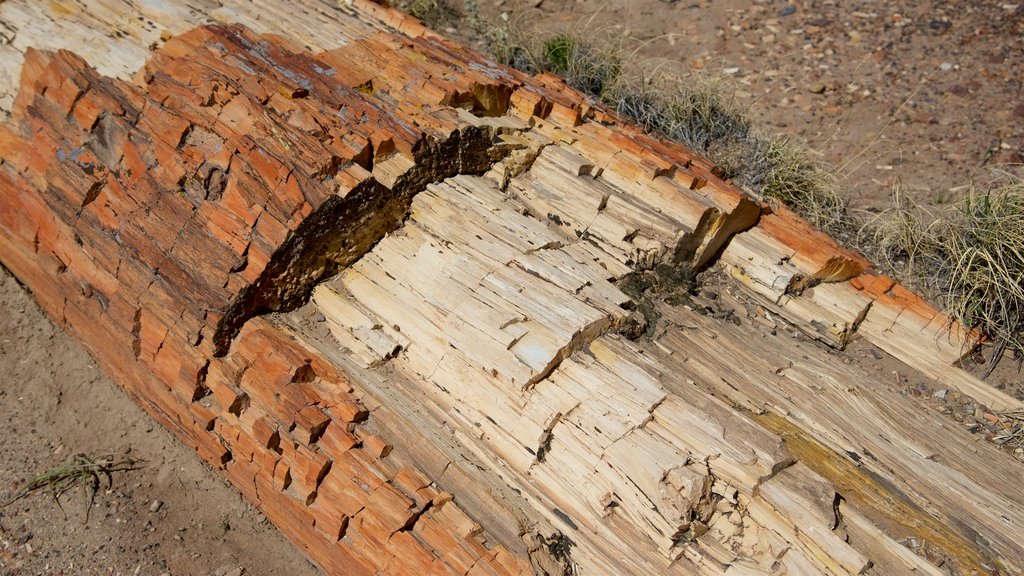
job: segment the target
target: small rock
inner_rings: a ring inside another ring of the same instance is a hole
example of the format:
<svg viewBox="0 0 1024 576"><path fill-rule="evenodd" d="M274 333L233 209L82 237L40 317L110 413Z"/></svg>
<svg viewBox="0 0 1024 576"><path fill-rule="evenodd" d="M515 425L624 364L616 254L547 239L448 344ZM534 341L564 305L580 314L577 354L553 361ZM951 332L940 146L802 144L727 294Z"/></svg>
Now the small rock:
<svg viewBox="0 0 1024 576"><path fill-rule="evenodd" d="M933 392L933 397L941 399L944 399L946 396L948 391L945 389L941 389Z"/></svg>
<svg viewBox="0 0 1024 576"><path fill-rule="evenodd" d="M784 7L779 13L780 17L790 16L796 12L796 8L791 5Z"/></svg>
<svg viewBox="0 0 1024 576"><path fill-rule="evenodd" d="M317 322L325 322L326 318L324 314L317 312L314 316L314 320Z"/></svg>
<svg viewBox="0 0 1024 576"><path fill-rule="evenodd" d="M817 83L809 86L809 91L814 94L824 94L827 89L826 85L822 83Z"/></svg>
<svg viewBox="0 0 1024 576"><path fill-rule="evenodd" d="M244 568L238 566L228 565L224 565L215 569L212 576L242 576L244 572Z"/></svg>
<svg viewBox="0 0 1024 576"><path fill-rule="evenodd" d="M158 512L161 508L163 504L160 500L153 500L149 507L149 511L152 513Z"/></svg>

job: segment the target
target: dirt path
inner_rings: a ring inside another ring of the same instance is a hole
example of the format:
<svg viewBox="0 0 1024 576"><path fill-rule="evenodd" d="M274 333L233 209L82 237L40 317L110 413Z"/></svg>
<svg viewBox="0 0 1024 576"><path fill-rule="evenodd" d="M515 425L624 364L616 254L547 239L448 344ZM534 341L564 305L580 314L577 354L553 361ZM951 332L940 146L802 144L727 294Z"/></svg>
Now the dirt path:
<svg viewBox="0 0 1024 576"><path fill-rule="evenodd" d="M97 494L86 524L86 498L79 490L66 494L59 508L48 494L37 494L0 509L0 575L212 575L225 576L254 575L311 576L319 573L304 556L218 475L144 413L120 388L101 373L83 348L55 326L7 270L0 268L0 415L0 501L5 501L20 482L61 464L76 453L130 451L131 456L147 460L143 469L115 474L113 488Z"/></svg>

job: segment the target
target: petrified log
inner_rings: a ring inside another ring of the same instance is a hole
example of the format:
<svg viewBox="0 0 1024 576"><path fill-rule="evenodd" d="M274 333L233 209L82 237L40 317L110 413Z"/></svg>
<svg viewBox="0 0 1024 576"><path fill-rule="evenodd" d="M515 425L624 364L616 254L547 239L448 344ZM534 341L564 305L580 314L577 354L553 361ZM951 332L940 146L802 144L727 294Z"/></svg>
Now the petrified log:
<svg viewBox="0 0 1024 576"><path fill-rule="evenodd" d="M170 1L162 9L96 0L72 5L67 15L31 1L0 3L0 24L17 32L1 49L21 84L0 86L0 98L14 94L7 124L0 128L0 259L30 288L46 311L84 342L100 364L154 416L215 467L330 574L552 574L941 574L945 570L1018 572L1024 564L1019 536L1024 507L1010 479L1021 471L1012 458L822 352L785 338L768 340L739 327L625 289L644 276L697 272L720 260L740 285L789 322L834 348L863 336L905 363L1000 410L1021 405L952 365L969 347L973 336L785 209L771 210L715 176L711 165L684 148L649 137L549 76L526 77L431 35L413 19L365 1L338 8L309 0L282 11L275 2L227 3L205 9ZM910 537L927 542L947 564L941 569L898 543ZM95 47L116 30L115 50L102 59ZM99 70L71 52L32 50L35 45L80 50ZM191 28L209 18L236 24Z"/></svg>

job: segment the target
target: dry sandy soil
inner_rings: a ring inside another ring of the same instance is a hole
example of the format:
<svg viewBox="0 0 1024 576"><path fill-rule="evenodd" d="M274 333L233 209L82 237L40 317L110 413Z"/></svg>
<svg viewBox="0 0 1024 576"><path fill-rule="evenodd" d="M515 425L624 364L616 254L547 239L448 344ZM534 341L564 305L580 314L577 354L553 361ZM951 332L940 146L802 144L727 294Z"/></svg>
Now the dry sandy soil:
<svg viewBox="0 0 1024 576"><path fill-rule="evenodd" d="M945 204L962 192L972 176L984 180L988 166L1024 161L1024 4L1009 0L978 2L776 2L629 0L533 1L519 6L508 0L479 0L481 16L494 19L503 11L553 32L569 26L641 40L637 56L655 64L660 60L727 72L736 79L739 99L750 104L752 117L768 130L789 133L812 143L823 159L845 169L850 195L857 207L876 210L885 207L893 182L902 181L911 197L927 205ZM78 491L67 494L58 506L49 495L36 494L0 509L0 574L197 574L316 574L316 569L234 490L156 424L97 369L85 351L52 324L6 270L0 269L0 415L0 502L26 480L80 452L127 452L147 460L140 470L116 474L112 488L98 492L86 522L86 500ZM975 410L929 400L933 408L948 411L971 427ZM1003 370L994 384L1020 392L1021 373ZM853 348L846 357L878 364L878 351ZM908 394L934 398L922 384L898 383ZM464 21L451 31L474 40Z"/></svg>
<svg viewBox="0 0 1024 576"><path fill-rule="evenodd" d="M962 195L972 178L985 183L996 166L1019 173L1024 154L1024 2L1007 0L910 2L818 0L799 1L731 0L478 0L478 11L484 21L498 22L502 11L521 29L535 32L542 38L565 30L598 40L619 36L634 62L684 73L697 69L733 77L737 102L749 107L753 121L770 133L789 134L804 142L826 162L838 168L854 208L877 210L887 207L894 183L901 182L908 197L927 206L946 204ZM450 32L475 40L466 22L454 24Z"/></svg>
<svg viewBox="0 0 1024 576"><path fill-rule="evenodd" d="M146 460L138 470L114 474L112 488L103 484L92 505L83 490L72 490L56 503L49 493L37 493L0 509L0 573L4 575L214 575L220 576L259 575L304 576L318 573L303 554L237 492L141 410L116 384L101 373L84 348L56 327L6 269L0 268L0 415L0 501L5 501L25 480L61 464L76 453L119 453Z"/></svg>

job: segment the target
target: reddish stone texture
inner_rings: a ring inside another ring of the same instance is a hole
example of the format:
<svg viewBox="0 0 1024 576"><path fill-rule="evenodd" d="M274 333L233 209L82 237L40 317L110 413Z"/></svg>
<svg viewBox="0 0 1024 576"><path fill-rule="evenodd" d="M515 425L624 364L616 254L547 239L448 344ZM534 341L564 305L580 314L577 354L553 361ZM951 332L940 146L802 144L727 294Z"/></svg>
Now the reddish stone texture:
<svg viewBox="0 0 1024 576"><path fill-rule="evenodd" d="M402 219L413 195L429 183L460 173L483 173L498 159L492 129L471 118L507 115L523 120L554 141L576 141L603 168L632 179L672 178L727 210L749 200L717 178L708 164L682 148L666 146L591 103L553 76L528 78L425 34L418 22L369 6L410 36L382 33L315 56L279 38L255 35L241 27L203 27L172 40L154 54L132 84L100 76L73 53L28 51L10 125L0 127L0 259L31 289L44 310L83 341L97 360L144 408L226 476L329 573L523 574L531 571L529 562L490 542L479 526L419 471L397 463L391 453L396 440L365 431L370 414L332 363L279 330L261 313L300 305L317 282L359 257Z"/></svg>
<svg viewBox="0 0 1024 576"><path fill-rule="evenodd" d="M296 305L319 279L360 255L402 217L412 194L429 182L460 172L486 170L491 133L457 124L453 111L445 118L415 117L357 90L357 68L335 68L276 39L256 36L241 28L208 27L176 38L153 56L134 84L101 77L73 54L29 51L11 125L0 127L0 237L0 258L30 287L45 310L79 337L102 365L147 410L225 475L330 574L423 572L465 574L443 558L452 554L415 536L416 522L432 518L449 533L452 545L487 549L479 533L443 521L444 511L455 503L423 500L421 474L389 462L390 443L357 429L369 417L346 381L324 358L292 341L255 313ZM412 166L386 187L370 176L373 164L403 154ZM483 556L483 564L496 573L529 573L529 563L494 551ZM454 76L447 94L472 93L472 84ZM328 221L345 222L347 233L324 234Z"/></svg>

